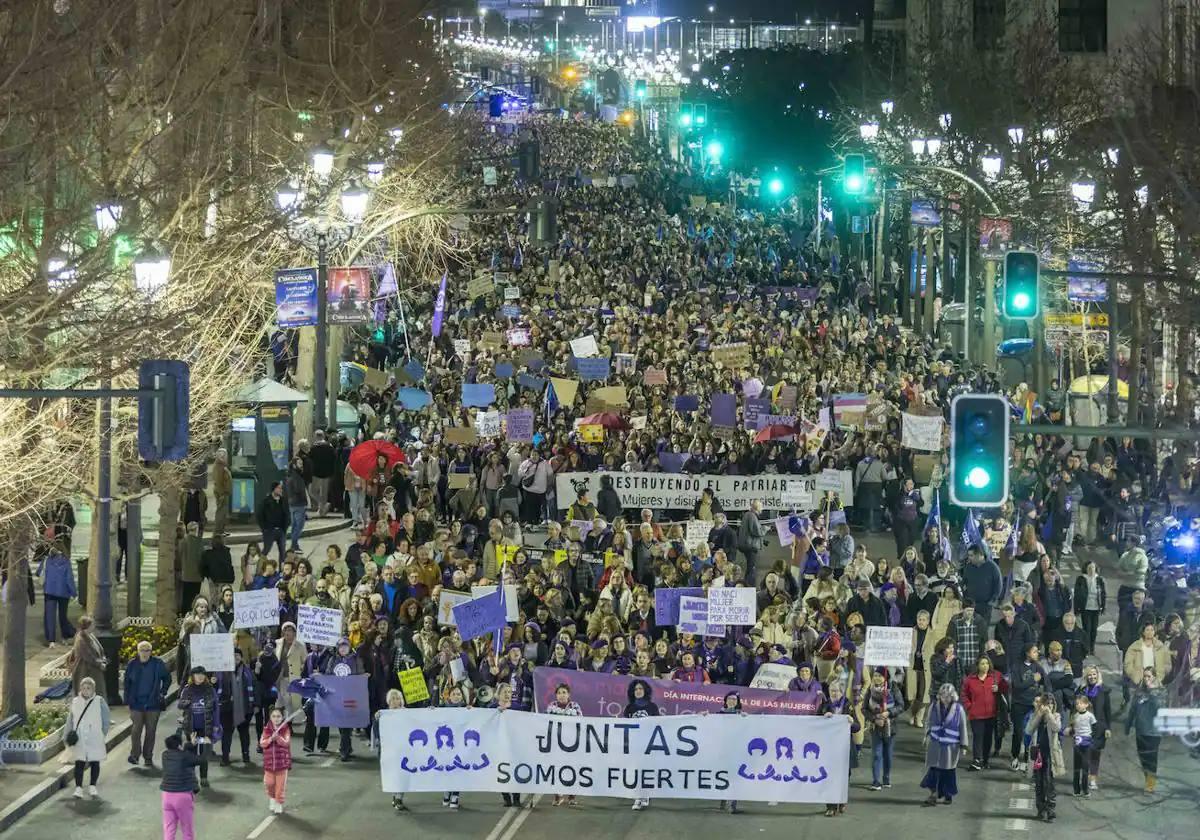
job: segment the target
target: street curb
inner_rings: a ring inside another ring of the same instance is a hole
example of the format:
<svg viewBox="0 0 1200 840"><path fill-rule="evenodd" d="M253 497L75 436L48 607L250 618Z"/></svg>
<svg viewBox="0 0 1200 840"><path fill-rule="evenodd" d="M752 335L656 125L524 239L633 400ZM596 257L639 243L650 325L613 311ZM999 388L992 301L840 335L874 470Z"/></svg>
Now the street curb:
<svg viewBox="0 0 1200 840"><path fill-rule="evenodd" d="M73 765L66 765L25 793L0 813L0 834L4 833L41 804L49 799L67 784L73 773ZM105 741L106 751L110 751L129 737L132 727L132 721L127 720L112 728ZM179 689L175 688L166 697L168 705L177 698Z"/></svg>
<svg viewBox="0 0 1200 840"><path fill-rule="evenodd" d="M341 519L340 516L330 519L311 519L307 521L302 535L302 539L329 535L350 527L350 521ZM261 540L261 532L228 532L224 541L227 546L238 545L244 545ZM159 542L157 537L146 536L143 540L143 545L148 548L158 548Z"/></svg>

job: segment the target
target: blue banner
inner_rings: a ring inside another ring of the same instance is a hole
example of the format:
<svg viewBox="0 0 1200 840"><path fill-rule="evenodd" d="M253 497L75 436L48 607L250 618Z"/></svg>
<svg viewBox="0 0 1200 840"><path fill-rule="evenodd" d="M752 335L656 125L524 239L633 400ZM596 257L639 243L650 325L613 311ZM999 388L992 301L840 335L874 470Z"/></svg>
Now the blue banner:
<svg viewBox="0 0 1200 840"><path fill-rule="evenodd" d="M317 325L317 268L292 268L275 271L275 281L277 316L277 323L280 328L291 328Z"/></svg>

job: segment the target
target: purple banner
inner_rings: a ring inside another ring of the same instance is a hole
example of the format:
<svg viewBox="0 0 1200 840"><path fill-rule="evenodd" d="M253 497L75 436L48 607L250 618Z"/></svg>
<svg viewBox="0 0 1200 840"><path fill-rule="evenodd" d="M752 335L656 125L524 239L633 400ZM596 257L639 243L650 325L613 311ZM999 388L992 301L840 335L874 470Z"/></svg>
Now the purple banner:
<svg viewBox="0 0 1200 840"><path fill-rule="evenodd" d="M440 336L443 322L446 304L446 298L447 274L445 271L442 276L439 292L435 304L432 321L432 336L435 338Z"/></svg>
<svg viewBox="0 0 1200 840"><path fill-rule="evenodd" d="M723 393L716 393L711 396L710 411L710 418L713 426L727 427L731 428L736 426L736 416L737 400L735 394Z"/></svg>
<svg viewBox="0 0 1200 840"><path fill-rule="evenodd" d="M679 624L680 610L680 598L685 597L706 597L705 589L699 587L683 588L660 588L655 589L655 621L658 626L671 626Z"/></svg>
<svg viewBox="0 0 1200 840"><path fill-rule="evenodd" d="M628 687L634 679L641 679L650 686L652 700L666 716L717 711L723 706L723 698L731 691L736 691L741 698L743 710L749 714L798 715L816 715L820 702L802 694L721 684L709 684L638 678L618 675L537 666L534 670L535 709L542 712L553 702L557 685L565 684L571 689L571 699L578 703L586 716L621 717L628 702Z"/></svg>
<svg viewBox="0 0 1200 840"><path fill-rule="evenodd" d="M322 674L314 677L328 692L316 701L314 711L317 726L356 728L363 728L370 725L370 712L368 696L368 677L364 675L353 675L339 676Z"/></svg>

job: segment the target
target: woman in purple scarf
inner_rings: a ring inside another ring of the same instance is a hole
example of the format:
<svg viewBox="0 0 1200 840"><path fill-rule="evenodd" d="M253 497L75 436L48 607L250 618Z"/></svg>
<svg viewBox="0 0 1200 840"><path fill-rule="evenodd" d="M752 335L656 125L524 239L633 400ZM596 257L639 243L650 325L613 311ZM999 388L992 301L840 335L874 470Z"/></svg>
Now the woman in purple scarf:
<svg viewBox="0 0 1200 840"><path fill-rule="evenodd" d="M828 699L822 703L819 712L826 717L831 717L835 715L846 715L850 720L850 737L849 770L851 774L853 770L857 765L857 750L854 741L855 734L859 732L861 727L853 706L847 698L840 683L830 683ZM846 804L826 804L825 816L829 818L846 812Z"/></svg>
<svg viewBox="0 0 1200 840"><path fill-rule="evenodd" d="M803 714L814 715L819 713L824 697L821 684L815 677L814 671L811 663L804 662L797 666L798 676L790 681L787 688L788 692L799 695L804 709Z"/></svg>

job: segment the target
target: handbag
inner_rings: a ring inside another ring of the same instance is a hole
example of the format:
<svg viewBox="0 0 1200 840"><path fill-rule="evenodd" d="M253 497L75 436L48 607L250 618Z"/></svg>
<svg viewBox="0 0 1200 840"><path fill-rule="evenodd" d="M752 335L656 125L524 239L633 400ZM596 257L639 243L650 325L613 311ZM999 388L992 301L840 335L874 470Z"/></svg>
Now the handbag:
<svg viewBox="0 0 1200 840"><path fill-rule="evenodd" d="M91 705L95 701L95 696L88 701L79 717L79 721L75 721L72 717L72 722L70 730L66 734L65 741L68 746L74 746L78 743L79 737L76 729L77 723L83 719Z"/></svg>

